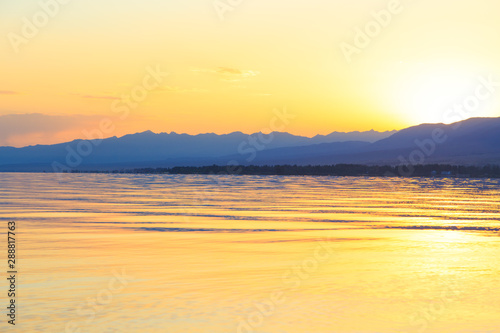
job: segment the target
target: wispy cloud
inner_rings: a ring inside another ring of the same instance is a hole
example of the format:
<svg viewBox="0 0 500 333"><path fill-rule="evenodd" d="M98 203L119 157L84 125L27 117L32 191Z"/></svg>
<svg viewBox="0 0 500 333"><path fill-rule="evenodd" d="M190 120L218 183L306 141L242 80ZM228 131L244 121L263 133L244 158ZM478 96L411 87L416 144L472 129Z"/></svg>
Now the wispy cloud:
<svg viewBox="0 0 500 333"><path fill-rule="evenodd" d="M162 86L164 87L157 88L156 91L161 92L167 92L176 94L193 93L199 93L208 92L208 90L206 89L192 88L183 88L175 86Z"/></svg>
<svg viewBox="0 0 500 333"><path fill-rule="evenodd" d="M14 146L19 147L31 144L50 144L67 141L69 138L82 137L81 129L92 128L99 125L99 121L104 117L96 115L90 116L81 115L61 116L33 113L31 114L14 114L0 115L0 146Z"/></svg>
<svg viewBox="0 0 500 333"><path fill-rule="evenodd" d="M260 74L258 71L252 70L243 70L234 68L224 67L219 67L215 69L192 69L193 72L198 73L202 73L216 75L221 79L227 81L231 81L233 82L240 81L254 77Z"/></svg>
<svg viewBox="0 0 500 333"><path fill-rule="evenodd" d="M116 100L120 99L119 97L108 95L91 95L77 94L73 94L79 96L82 98L91 99L103 99L112 100Z"/></svg>
<svg viewBox="0 0 500 333"><path fill-rule="evenodd" d="M14 95L18 94L18 92L5 90L0 90L0 95Z"/></svg>

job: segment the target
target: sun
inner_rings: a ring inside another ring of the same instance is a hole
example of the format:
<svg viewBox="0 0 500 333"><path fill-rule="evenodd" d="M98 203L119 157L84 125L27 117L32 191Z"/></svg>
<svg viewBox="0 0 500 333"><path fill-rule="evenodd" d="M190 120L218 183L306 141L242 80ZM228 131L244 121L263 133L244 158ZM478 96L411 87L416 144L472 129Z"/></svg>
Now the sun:
<svg viewBox="0 0 500 333"><path fill-rule="evenodd" d="M469 83L458 75L439 75L433 74L429 76L420 78L414 83L412 90L412 99L408 101L410 105L412 112L410 116L413 121L417 123L444 123L448 122L446 116L447 110L457 103L461 102L460 98L467 89Z"/></svg>
<svg viewBox="0 0 500 333"><path fill-rule="evenodd" d="M473 74L465 68L457 66L436 65L430 66L423 63L417 63L403 69L395 92L398 108L405 112L405 117L411 124L434 123L450 123L449 110L457 104L461 104L468 95L473 94L478 83L477 76Z"/></svg>

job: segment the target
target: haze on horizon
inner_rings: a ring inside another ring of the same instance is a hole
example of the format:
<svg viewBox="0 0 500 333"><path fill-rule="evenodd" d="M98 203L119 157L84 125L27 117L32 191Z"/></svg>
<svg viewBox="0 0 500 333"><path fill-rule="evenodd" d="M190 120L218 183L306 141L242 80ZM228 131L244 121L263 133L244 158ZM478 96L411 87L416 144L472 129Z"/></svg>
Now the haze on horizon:
<svg viewBox="0 0 500 333"><path fill-rule="evenodd" d="M446 110L475 93L482 78L500 82L500 47L494 42L500 27L498 16L500 3L490 0L480 2L462 1L359 0L351 2L337 0L309 2L292 0L282 3L262 0L242 1L230 8L220 7L224 0L160 1L89 1L24 0L19 2L1 2L0 7L0 46L3 55L0 68L0 145L20 146L58 143L84 137L82 131L93 131L103 119L111 119L113 127L106 137L146 131L196 134L211 132L219 134L234 132L255 133L268 127L275 109L285 108L296 117L282 130L293 134L308 136L338 132L399 129L426 122L446 122ZM499 99L495 93L485 98L470 117L499 117ZM139 87L148 88L142 101L125 100ZM358 28L363 30L375 24L381 29L372 37L360 36ZM347 57L345 52L351 46L357 50ZM47 22L40 21L46 11ZM41 27L28 26L38 21Z"/></svg>

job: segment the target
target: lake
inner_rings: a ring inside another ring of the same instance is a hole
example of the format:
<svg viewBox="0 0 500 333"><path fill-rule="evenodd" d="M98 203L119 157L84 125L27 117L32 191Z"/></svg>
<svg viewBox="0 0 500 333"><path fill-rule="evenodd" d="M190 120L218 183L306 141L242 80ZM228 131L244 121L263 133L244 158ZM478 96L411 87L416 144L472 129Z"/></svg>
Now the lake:
<svg viewBox="0 0 500 333"><path fill-rule="evenodd" d="M0 215L5 241L8 221L17 221L18 286L16 330L20 332L203 332L217 333L246 332L272 333L327 332L498 332L499 319L500 219L500 181L488 179L358 178L324 177L85 174L0 173ZM7 280L0 282L1 295L8 290ZM1 327L8 327L4 314Z"/></svg>

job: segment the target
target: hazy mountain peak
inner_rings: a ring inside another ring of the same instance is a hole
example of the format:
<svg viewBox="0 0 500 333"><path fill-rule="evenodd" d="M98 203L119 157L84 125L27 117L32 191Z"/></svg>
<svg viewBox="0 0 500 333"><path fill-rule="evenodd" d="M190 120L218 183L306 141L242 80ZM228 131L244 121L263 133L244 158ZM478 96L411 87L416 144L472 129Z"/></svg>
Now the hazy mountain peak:
<svg viewBox="0 0 500 333"><path fill-rule="evenodd" d="M420 154L426 163L441 161L448 163L456 161L462 164L475 163L500 163L500 118L473 118L454 124L424 124L397 131L378 132L374 130L362 132L333 132L327 135L317 135L311 138L295 135L285 132L275 132L264 137L260 131L251 135L238 132L221 135L209 133L195 135L171 133L156 133L149 131L105 139L95 146L90 155L73 157L73 160L79 160L74 168L119 168L125 166L161 166L223 164L235 159L239 163L293 164L378 163L400 163L400 157L408 159L421 147L423 141L427 144L426 149L432 151ZM22 148L0 147L0 169L14 171L50 170L53 161L64 165L68 159L68 152L75 154L82 149L79 145L85 140L80 139L56 145L32 146ZM432 143L433 133L435 129L440 129L445 140Z"/></svg>

